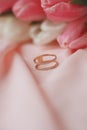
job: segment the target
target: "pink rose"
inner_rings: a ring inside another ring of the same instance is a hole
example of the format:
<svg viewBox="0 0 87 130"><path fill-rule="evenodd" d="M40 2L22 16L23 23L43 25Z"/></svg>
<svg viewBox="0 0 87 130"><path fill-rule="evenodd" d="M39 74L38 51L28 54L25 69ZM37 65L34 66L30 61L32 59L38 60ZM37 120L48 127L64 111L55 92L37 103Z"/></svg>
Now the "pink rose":
<svg viewBox="0 0 87 130"><path fill-rule="evenodd" d="M85 15L86 13L87 15L87 6L74 5L70 3L70 0L41 0L42 6L46 14L49 19L55 22L62 21L70 21L75 20Z"/></svg>

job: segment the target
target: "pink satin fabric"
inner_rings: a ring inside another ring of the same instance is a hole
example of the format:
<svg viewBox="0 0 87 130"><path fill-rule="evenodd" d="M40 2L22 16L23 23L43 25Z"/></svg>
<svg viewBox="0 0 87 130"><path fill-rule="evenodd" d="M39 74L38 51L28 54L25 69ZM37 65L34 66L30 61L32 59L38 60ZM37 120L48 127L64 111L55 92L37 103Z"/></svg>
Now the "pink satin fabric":
<svg viewBox="0 0 87 130"><path fill-rule="evenodd" d="M86 101L87 95L87 51L86 49L79 50L74 53L72 53L72 51L68 49L62 49L56 44L44 47L40 47L33 45L30 43L26 43L26 44L18 46L15 48L11 50L7 49L2 51L3 52L0 58L0 130L87 130L87 105ZM39 71L35 69L35 65L33 61L34 58L43 54L55 54L59 63L58 67L52 70L46 71Z"/></svg>

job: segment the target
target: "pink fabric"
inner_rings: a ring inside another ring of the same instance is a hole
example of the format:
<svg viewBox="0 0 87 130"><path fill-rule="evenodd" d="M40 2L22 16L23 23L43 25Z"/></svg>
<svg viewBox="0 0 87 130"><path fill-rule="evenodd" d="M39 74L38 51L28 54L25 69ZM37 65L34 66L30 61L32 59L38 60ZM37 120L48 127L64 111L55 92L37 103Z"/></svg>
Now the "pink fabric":
<svg viewBox="0 0 87 130"><path fill-rule="evenodd" d="M70 56L71 52L71 51L67 49L63 49L59 48L57 44L44 47L38 47L34 45L27 43L21 46L20 46L15 49L11 50L10 51L8 47L8 51L6 53L2 54L2 58L0 58L0 129L3 130L20 130L18 129L25 130L23 129L30 130L82 130L87 130L87 125L86 121L87 115L86 113L87 109L87 105L86 101L87 95L86 91L87 89L87 59L86 61L87 55L87 50L79 50ZM59 66L55 69L47 71L39 71L35 69L35 65L33 61L33 59L37 56L41 55L44 54L54 54L58 57Z"/></svg>

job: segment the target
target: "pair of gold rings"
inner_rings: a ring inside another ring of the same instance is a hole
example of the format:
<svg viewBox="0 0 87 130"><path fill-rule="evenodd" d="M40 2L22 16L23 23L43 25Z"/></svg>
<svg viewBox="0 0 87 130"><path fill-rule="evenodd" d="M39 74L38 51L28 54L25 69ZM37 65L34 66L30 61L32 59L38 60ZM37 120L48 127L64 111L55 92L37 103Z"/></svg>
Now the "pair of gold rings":
<svg viewBox="0 0 87 130"><path fill-rule="evenodd" d="M57 57L56 55L52 54L44 54L42 55L41 55L37 57L34 59L34 63L36 64L35 68L38 70L40 70L44 71L56 68L58 66Z"/></svg>

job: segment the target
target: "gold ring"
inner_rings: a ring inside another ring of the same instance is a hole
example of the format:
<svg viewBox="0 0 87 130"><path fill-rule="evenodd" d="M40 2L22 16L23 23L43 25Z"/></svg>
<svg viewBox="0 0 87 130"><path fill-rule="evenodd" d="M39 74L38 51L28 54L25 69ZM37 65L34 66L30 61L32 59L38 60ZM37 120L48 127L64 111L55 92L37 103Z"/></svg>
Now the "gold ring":
<svg viewBox="0 0 87 130"><path fill-rule="evenodd" d="M41 55L37 57L34 59L34 63L36 64L35 68L38 70L40 70L44 71L56 68L58 66L58 62L55 60L57 60L57 56L53 54L44 54L42 55ZM45 60L44 59L44 58L49 58ZM51 65L50 66L50 64L51 64Z"/></svg>
<svg viewBox="0 0 87 130"><path fill-rule="evenodd" d="M58 62L56 61L54 61L50 63L54 63L54 65L49 66L51 65L47 66L47 63L45 67L43 67L43 64L39 64L34 67L38 70L40 70L45 71L56 68L58 66Z"/></svg>
<svg viewBox="0 0 87 130"><path fill-rule="evenodd" d="M42 55L41 55L35 58L34 61L36 64L43 64L51 62L56 60L57 58L57 56L53 54L44 54ZM52 59L49 60L43 60L44 58L48 58L47 57Z"/></svg>

